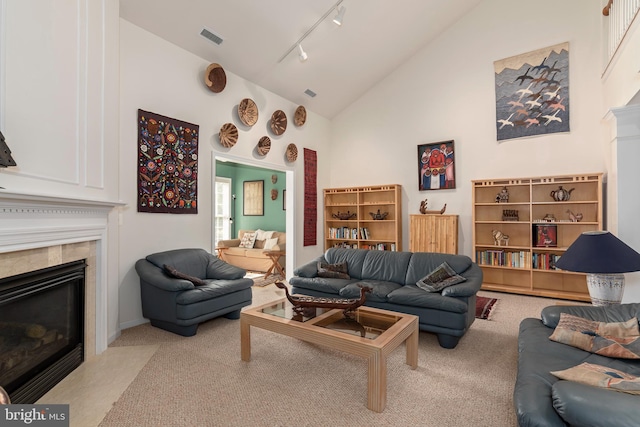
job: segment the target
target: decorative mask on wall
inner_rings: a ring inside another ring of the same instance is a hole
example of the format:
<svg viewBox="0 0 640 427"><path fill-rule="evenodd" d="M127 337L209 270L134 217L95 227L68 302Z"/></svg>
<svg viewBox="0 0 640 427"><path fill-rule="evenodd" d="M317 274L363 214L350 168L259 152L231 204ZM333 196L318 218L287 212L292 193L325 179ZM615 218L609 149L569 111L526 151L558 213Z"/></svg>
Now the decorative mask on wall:
<svg viewBox="0 0 640 427"><path fill-rule="evenodd" d="M277 183L278 178L276 174L274 174L271 176L271 180L273 184Z"/></svg>
<svg viewBox="0 0 640 427"><path fill-rule="evenodd" d="M278 190L276 189L272 189L271 192L271 200L276 200L278 196Z"/></svg>

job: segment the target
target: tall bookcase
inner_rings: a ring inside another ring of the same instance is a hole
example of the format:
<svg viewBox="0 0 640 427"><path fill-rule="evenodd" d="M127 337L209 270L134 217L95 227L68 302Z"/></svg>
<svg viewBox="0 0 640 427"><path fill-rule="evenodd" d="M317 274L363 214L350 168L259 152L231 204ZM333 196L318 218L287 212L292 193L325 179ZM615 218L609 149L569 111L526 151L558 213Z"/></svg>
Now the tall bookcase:
<svg viewBox="0 0 640 427"><path fill-rule="evenodd" d="M473 245L476 261L483 270L483 289L580 301L590 301L584 274L555 270L554 263L583 231L603 230L602 173L593 174L483 180L472 180L473 194ZM569 200L556 200L553 195L561 188L570 195ZM500 197L506 187L508 199ZM500 233L509 237L500 240Z"/></svg>
<svg viewBox="0 0 640 427"><path fill-rule="evenodd" d="M324 189L324 231L325 249L333 247L343 247L397 251L402 251L402 223L401 200L401 186L397 184L386 185ZM348 215L349 219L339 219Z"/></svg>

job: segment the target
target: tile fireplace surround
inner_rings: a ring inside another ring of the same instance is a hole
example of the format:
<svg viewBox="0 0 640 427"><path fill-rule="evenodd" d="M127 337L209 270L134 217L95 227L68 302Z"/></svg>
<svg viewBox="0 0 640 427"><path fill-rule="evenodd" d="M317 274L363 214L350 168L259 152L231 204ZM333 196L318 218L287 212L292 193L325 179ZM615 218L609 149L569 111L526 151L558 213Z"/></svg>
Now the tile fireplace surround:
<svg viewBox="0 0 640 427"><path fill-rule="evenodd" d="M0 274L2 278L82 259L86 260L87 266L85 280L85 361L106 350L108 337L107 324L106 254L107 230L109 212L120 203L47 196L0 190Z"/></svg>

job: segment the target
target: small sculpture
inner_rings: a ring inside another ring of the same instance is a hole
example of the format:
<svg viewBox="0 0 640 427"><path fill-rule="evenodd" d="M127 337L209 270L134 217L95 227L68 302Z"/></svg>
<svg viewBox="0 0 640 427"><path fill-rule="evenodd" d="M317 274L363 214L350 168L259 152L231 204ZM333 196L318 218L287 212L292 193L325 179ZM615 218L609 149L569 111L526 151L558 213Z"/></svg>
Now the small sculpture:
<svg viewBox="0 0 640 427"><path fill-rule="evenodd" d="M543 220L547 222L555 222L556 220L555 216L553 214L549 213L544 216L546 217L543 217Z"/></svg>
<svg viewBox="0 0 640 427"><path fill-rule="evenodd" d="M427 210L427 200L429 199L424 199L426 200L421 201L419 210L421 214L442 214L445 212L446 208L446 203L440 211L434 210Z"/></svg>
<svg viewBox="0 0 640 427"><path fill-rule="evenodd" d="M510 209L506 209L508 210L503 210L502 216L502 220L505 221L519 221L519 212L518 210Z"/></svg>
<svg viewBox="0 0 640 427"><path fill-rule="evenodd" d="M559 188L550 192L550 196L556 201L569 201L571 196L572 191L576 188L569 189L571 190L562 189L564 188L560 185Z"/></svg>
<svg viewBox="0 0 640 427"><path fill-rule="evenodd" d="M583 216L583 214L581 213L577 213L575 214L569 209L568 208L566 212L569 214L569 220L570 218L571 222L579 222L582 220Z"/></svg>
<svg viewBox="0 0 640 427"><path fill-rule="evenodd" d="M342 213L338 211L337 214L332 214L332 217L335 218L342 220L347 220L355 217L358 215L355 213L350 213L350 211L345 212L347 213Z"/></svg>
<svg viewBox="0 0 640 427"><path fill-rule="evenodd" d="M509 201L509 193L506 186L502 188L502 189L496 196L496 200L494 200L498 203L508 203Z"/></svg>
<svg viewBox="0 0 640 427"><path fill-rule="evenodd" d="M282 282L278 281L274 284L279 288L284 289L286 297L293 306L294 311L303 311L305 308L310 307L334 309L342 309L345 317L350 317L351 313L366 302L366 294L373 290L369 287L359 285L360 289L360 297L356 299L318 297L303 295L290 295L286 285Z"/></svg>
<svg viewBox="0 0 640 427"><path fill-rule="evenodd" d="M383 220L388 216L388 212L381 213L379 208L377 211L377 213L370 212L369 214L370 214L373 220Z"/></svg>
<svg viewBox="0 0 640 427"><path fill-rule="evenodd" d="M498 246L508 246L509 242L509 236L504 234L499 230L495 230L495 228L492 232L493 237L495 245Z"/></svg>

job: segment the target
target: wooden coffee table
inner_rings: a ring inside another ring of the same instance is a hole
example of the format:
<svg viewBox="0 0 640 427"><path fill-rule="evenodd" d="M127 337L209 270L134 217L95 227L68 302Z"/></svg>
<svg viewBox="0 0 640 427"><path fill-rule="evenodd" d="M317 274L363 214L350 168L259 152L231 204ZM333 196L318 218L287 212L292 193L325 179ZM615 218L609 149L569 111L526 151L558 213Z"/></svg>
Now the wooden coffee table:
<svg viewBox="0 0 640 427"><path fill-rule="evenodd" d="M413 369L417 368L418 354L418 341L419 333L417 316L362 306L358 308L354 315L354 320L346 320L341 310L311 309L302 314L295 313L292 306L285 298L276 301L241 311L240 323L241 331L241 360L248 362L251 357L251 345L250 330L251 326L267 330L362 357L368 359L368 374L367 407L376 412L382 412L386 405L387 373L387 358L390 353L406 341L406 363Z"/></svg>

